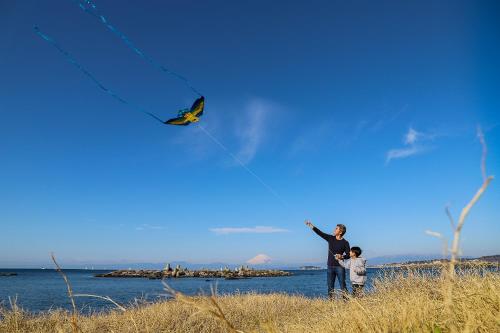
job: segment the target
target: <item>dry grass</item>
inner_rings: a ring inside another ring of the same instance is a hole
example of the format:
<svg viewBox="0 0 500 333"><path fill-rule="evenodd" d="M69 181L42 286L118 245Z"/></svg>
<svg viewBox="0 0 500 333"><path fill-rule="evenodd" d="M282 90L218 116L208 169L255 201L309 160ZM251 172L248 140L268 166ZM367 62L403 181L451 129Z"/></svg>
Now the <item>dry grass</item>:
<svg viewBox="0 0 500 333"><path fill-rule="evenodd" d="M479 269L459 274L452 280L442 276L430 276L413 270L381 278L375 282L376 291L362 298L332 301L280 294L266 295L253 294L220 296L216 297L204 296L190 297L178 294L176 299L146 306L131 308L126 310L78 317L78 327L81 332L251 332L419 332L500 332L500 275ZM72 313L61 311L35 316L17 309L2 309L0 313L0 332L70 332L74 330ZM446 304L449 283L453 283L452 306L450 312Z"/></svg>

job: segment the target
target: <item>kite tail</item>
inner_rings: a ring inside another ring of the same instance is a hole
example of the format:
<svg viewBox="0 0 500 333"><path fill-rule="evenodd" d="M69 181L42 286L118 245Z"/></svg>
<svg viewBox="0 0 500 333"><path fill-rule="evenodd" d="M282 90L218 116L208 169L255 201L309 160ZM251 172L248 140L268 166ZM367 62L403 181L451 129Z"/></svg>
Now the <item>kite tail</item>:
<svg viewBox="0 0 500 333"><path fill-rule="evenodd" d="M42 38L54 46L59 52L65 56L67 60L80 70L83 74L90 78L98 87L122 103L129 104L125 100L103 85L87 70L82 66L66 51L61 47L60 47L58 43L50 37L41 32L41 31L36 25L34 28L35 32Z"/></svg>
<svg viewBox="0 0 500 333"><path fill-rule="evenodd" d="M114 92L106 87L91 73L78 62L70 53L65 50L53 39L47 35L42 32L36 25L33 28L36 34L46 41L53 45L60 53L64 55L67 60L81 71L85 75L91 79L100 89L104 91L115 99L123 104L127 105L136 110L142 113L147 114L151 116L159 121L163 124L163 121L151 113L146 111L141 108L136 106L124 99Z"/></svg>
<svg viewBox="0 0 500 333"><path fill-rule="evenodd" d="M83 3L79 0L70 0L78 4L79 8L99 20L103 24L112 32L116 35L133 51L139 56L148 62L152 66L157 68L163 72L173 76L180 80L184 82L188 88L190 88L193 92L201 97L202 95L199 91L192 86L188 79L181 75L168 69L150 57L137 47L133 43L127 36L115 27L109 23L109 22L103 15L99 14L96 5L92 1L88 0L84 0Z"/></svg>
<svg viewBox="0 0 500 333"><path fill-rule="evenodd" d="M166 123L164 121L152 113L148 112L144 112L149 115L156 120L162 123L162 124Z"/></svg>

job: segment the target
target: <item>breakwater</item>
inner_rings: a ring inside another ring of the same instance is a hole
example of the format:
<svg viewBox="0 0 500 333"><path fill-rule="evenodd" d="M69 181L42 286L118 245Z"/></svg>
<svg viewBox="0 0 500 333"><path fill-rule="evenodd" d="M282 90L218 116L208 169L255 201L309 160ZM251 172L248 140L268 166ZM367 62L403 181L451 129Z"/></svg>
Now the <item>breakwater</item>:
<svg viewBox="0 0 500 333"><path fill-rule="evenodd" d="M214 278L237 279L241 279L257 277L274 277L289 276L293 274L287 271L275 270L259 270L241 266L239 268L232 270L226 267L218 270L203 269L199 270L191 270L178 266L173 269L168 265L162 270L118 270L106 273L95 274L96 277L131 278L145 278L152 279L175 278Z"/></svg>

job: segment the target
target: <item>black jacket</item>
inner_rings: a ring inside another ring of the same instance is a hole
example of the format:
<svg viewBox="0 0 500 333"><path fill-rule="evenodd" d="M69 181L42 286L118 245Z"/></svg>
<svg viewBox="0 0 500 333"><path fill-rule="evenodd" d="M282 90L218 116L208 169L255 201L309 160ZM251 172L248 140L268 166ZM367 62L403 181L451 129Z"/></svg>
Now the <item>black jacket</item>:
<svg viewBox="0 0 500 333"><path fill-rule="evenodd" d="M349 243L346 239L337 240L335 236L330 234L327 234L315 227L313 227L313 231L328 242L329 251L328 254L328 259L327 263L328 267L339 266L339 262L335 258L335 254L342 254L344 259L349 259L349 255L350 247Z"/></svg>

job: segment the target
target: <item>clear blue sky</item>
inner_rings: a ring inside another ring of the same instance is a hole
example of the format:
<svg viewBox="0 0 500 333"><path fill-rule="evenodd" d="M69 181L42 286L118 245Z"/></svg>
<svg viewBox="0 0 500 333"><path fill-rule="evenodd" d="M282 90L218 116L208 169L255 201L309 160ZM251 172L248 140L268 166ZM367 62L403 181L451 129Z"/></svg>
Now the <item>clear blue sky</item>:
<svg viewBox="0 0 500 333"><path fill-rule="evenodd" d="M307 217L325 231L331 231L338 222L348 225L347 240L365 250L366 256L440 253L440 242L424 233L428 229L452 236L444 208L449 202L456 217L481 184L481 147L476 137L476 125L482 125L489 150L487 173L500 176L500 32L499 3L494 1L225 1L149 1L133 3L95 0L102 13L140 48L165 66L187 77L206 97L206 111L201 123L270 188L264 186L197 127L167 127L111 98L32 31L35 24L57 41L108 87L132 102L167 119L197 97L180 82L159 72L134 54L104 26L69 0L33 1L0 1L0 226L0 266L45 262L52 250L65 262L169 261L180 260L201 263L217 261L238 263L263 253L276 262L320 262L326 260L326 245L302 223ZM496 179L473 211L463 230L463 254L472 256L500 253L500 179Z"/></svg>

